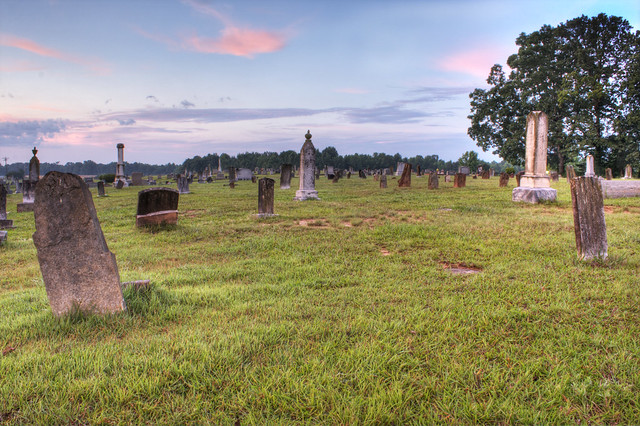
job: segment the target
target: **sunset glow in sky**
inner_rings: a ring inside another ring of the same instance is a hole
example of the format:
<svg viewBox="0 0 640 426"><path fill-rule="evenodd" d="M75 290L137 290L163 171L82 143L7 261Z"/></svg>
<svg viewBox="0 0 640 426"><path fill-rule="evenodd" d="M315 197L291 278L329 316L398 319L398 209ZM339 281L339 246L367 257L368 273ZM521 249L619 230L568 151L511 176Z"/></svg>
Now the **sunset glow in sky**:
<svg viewBox="0 0 640 426"><path fill-rule="evenodd" d="M190 157L205 154L299 150L308 128L318 149L334 145L340 154L384 152L406 156L436 154L447 160L457 160L464 151L476 150L484 160L498 159L482 152L467 135L470 92L477 87L486 87L485 80L493 63L505 64L509 54L516 53L515 38L522 32L531 33L547 23L553 26L584 14L592 17L602 12L626 18L635 29L640 29L640 2L636 0L489 1L473 0L352 0L213 1L201 0L1 0L0 5L0 158L9 157L8 163L28 161L34 145L42 162L95 161L103 164L116 160L116 144L125 143L125 161L153 163L181 162Z"/></svg>

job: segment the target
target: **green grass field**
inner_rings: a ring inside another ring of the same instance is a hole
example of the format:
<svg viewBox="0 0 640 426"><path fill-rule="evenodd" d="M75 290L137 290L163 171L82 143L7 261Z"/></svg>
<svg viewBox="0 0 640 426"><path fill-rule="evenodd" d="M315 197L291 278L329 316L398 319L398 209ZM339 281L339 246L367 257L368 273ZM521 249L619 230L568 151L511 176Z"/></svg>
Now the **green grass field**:
<svg viewBox="0 0 640 426"><path fill-rule="evenodd" d="M8 196L8 212L16 227L0 251L0 424L253 424L304 424L553 423L640 424L640 198L605 200L610 259L588 263L577 261L569 188L565 180L553 184L558 191L558 203L535 205L511 203L512 179L508 188L498 188L498 178L469 180L462 190L440 180L440 190L427 191L427 177L413 178L412 188L397 188L397 180L389 180L389 189L381 190L372 178L316 182L321 201L292 202L298 182L295 178L289 191L276 188L275 218L257 219L257 183L239 182L233 190L220 183L191 185L191 194L180 196L178 226L144 231L134 227L138 188L108 189L109 198L93 198L109 248L116 256L122 281L151 279L148 291L125 290L127 313L106 317L76 315L60 319L52 317L31 236L35 225L32 213L15 213L21 194ZM473 269L477 274L454 274L455 267Z"/></svg>

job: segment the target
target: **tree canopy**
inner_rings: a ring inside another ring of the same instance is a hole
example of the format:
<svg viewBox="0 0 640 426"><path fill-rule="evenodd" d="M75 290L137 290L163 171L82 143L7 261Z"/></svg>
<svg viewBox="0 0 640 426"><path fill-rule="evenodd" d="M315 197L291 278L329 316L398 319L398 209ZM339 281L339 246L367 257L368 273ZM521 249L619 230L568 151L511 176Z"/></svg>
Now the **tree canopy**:
<svg viewBox="0 0 640 426"><path fill-rule="evenodd" d="M518 52L507 59L507 64L511 70L508 77L500 63L491 68L487 81L489 89L476 89L470 94L471 108L469 134L484 151L490 150L509 162L520 165L524 163L526 117L529 112L538 110L546 113L549 118L549 166L562 172L565 164L581 162L586 153L594 155L597 170L602 171L606 166L620 172L628 161L640 166L640 155L638 151L638 127L640 123L639 72L640 31L632 32L630 24L623 18L601 14L595 17L581 16L554 27L545 25L541 29L530 34L523 33L517 38Z"/></svg>

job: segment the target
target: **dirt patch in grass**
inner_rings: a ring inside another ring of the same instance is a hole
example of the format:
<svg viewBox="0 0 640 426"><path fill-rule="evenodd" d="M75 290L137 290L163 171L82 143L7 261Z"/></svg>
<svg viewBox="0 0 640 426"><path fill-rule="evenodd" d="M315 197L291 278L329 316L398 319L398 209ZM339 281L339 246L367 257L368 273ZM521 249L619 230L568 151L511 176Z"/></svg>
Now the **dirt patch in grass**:
<svg viewBox="0 0 640 426"><path fill-rule="evenodd" d="M479 273L483 270L481 268L473 265L469 265L462 263L458 263L440 262L444 269L453 274L466 275Z"/></svg>
<svg viewBox="0 0 640 426"><path fill-rule="evenodd" d="M196 209L194 210L186 210L183 212L179 212L179 215L184 217L193 218L199 216L203 214L205 210L203 209Z"/></svg>
<svg viewBox="0 0 640 426"><path fill-rule="evenodd" d="M300 220L296 223L300 226L307 227L324 228L328 228L329 224L323 219L318 219L310 220L312 219L308 220Z"/></svg>
<svg viewBox="0 0 640 426"><path fill-rule="evenodd" d="M343 221L345 222L341 222L341 226L342 225L346 227L353 227L352 223L347 221Z"/></svg>
<svg viewBox="0 0 640 426"><path fill-rule="evenodd" d="M389 256L391 253L386 249L382 248L381 250L380 248L380 254L381 252L382 256Z"/></svg>

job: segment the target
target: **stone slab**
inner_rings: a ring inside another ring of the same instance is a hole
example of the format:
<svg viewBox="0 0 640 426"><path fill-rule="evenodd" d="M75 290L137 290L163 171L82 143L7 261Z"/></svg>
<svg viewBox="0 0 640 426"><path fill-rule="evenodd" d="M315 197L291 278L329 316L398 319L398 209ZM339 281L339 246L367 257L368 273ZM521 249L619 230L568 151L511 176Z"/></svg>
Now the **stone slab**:
<svg viewBox="0 0 640 426"><path fill-rule="evenodd" d="M178 212L176 209L171 211L160 211L136 216L136 226L140 227L158 225L176 225L178 220Z"/></svg>
<svg viewBox="0 0 640 426"><path fill-rule="evenodd" d="M0 219L0 229L11 229L15 228L13 225L13 220L4 219Z"/></svg>
<svg viewBox="0 0 640 426"><path fill-rule="evenodd" d="M515 187L512 192L512 201L517 202L538 203L544 201L556 201L557 197L557 191L552 188L539 188L519 187Z"/></svg>
<svg viewBox="0 0 640 426"><path fill-rule="evenodd" d="M18 203L17 206L17 211L18 213L27 212L33 212L34 210L34 203Z"/></svg>
<svg viewBox="0 0 640 426"><path fill-rule="evenodd" d="M600 180L600 182L604 198L617 198L640 197L640 180Z"/></svg>

